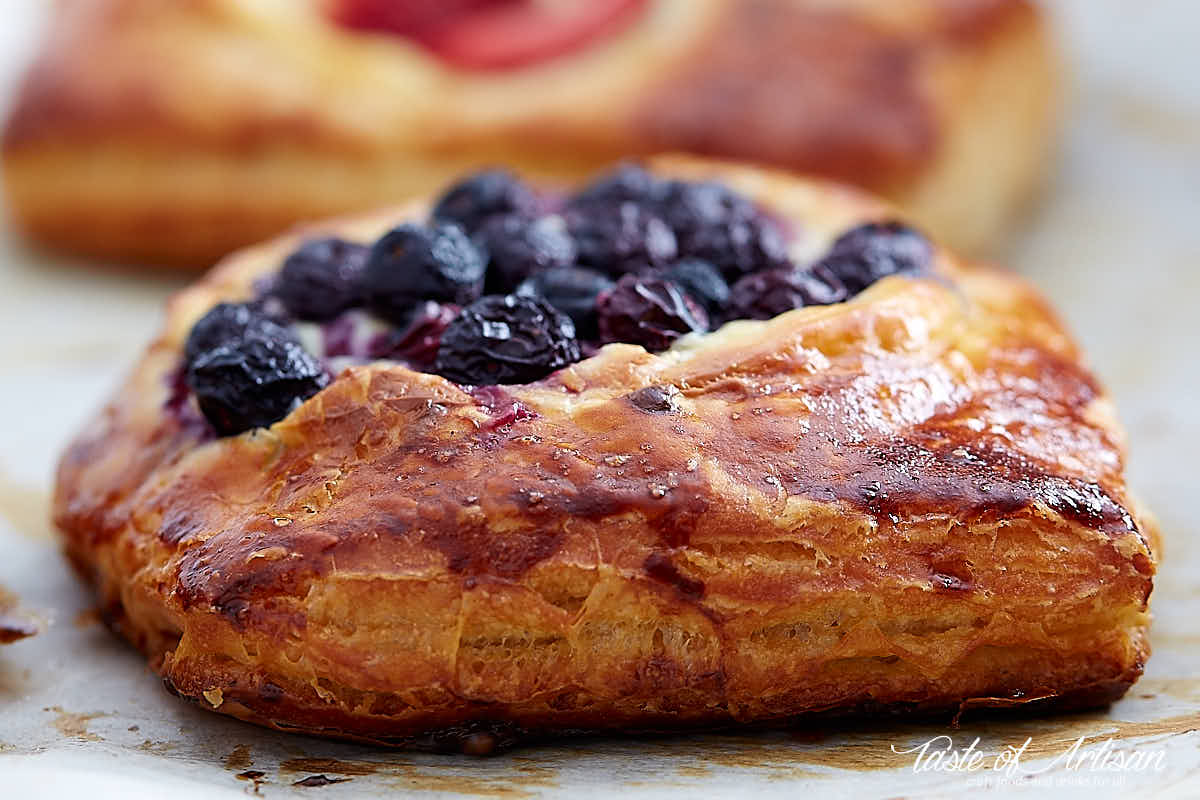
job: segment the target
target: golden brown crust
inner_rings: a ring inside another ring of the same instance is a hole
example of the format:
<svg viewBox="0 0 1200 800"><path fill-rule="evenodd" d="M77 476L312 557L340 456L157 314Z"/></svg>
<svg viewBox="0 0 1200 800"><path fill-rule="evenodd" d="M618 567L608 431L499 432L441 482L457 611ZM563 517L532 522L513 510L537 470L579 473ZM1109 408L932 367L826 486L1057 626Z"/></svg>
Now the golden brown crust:
<svg viewBox="0 0 1200 800"><path fill-rule="evenodd" d="M991 239L1036 180L1049 136L1054 72L1040 18L1025 0L931 0L902 4L872 0L659 0L623 34L552 62L502 74L456 72L397 37L352 34L332 28L311 4L214 0L162 3L139 0L75 0L64 4L46 46L27 79L5 133L4 160L10 202L23 229L49 242L108 257L198 265L295 221L376 206L435 191L462 172L486 163L508 163L528 173L573 180L623 156L688 150L846 179L883 192L958 246L977 247Z"/></svg>
<svg viewBox="0 0 1200 800"><path fill-rule="evenodd" d="M1076 347L1034 291L1014 276L964 267L940 252L936 278L887 278L849 303L792 311L768 322L736 322L658 355L618 344L539 383L471 394L444 379L383 362L349 370L271 429L211 441L166 406L186 332L217 299L247 296L254 278L274 270L297 239L293 236L238 254L171 302L166 330L112 401L64 455L54 507L71 558L95 581L117 628L141 648L175 691L217 710L263 724L353 738L428 744L430 731L491 729L487 736L566 729L641 730L779 721L812 711L951 709L1025 703L1083 704L1117 696L1141 674L1154 562L1142 517L1125 494L1121 431ZM672 174L723 179L798 225L800 259L820 252L837 233L887 209L846 189L713 163L666 159L656 168ZM410 207L323 226L363 240L421 209ZM673 409L655 411L638 393L650 386L675 387Z"/></svg>

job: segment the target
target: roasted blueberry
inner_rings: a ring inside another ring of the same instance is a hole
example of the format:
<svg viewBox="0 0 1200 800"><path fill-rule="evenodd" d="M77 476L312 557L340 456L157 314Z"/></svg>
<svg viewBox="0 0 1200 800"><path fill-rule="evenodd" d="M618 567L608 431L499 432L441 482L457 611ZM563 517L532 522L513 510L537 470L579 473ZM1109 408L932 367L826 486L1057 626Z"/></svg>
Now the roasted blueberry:
<svg viewBox="0 0 1200 800"><path fill-rule="evenodd" d="M533 219L517 214L508 214L494 217L485 222L474 238L489 257L485 285L489 293L509 293L522 281L534 273L548 268L566 266L572 263L575 257L575 245L561 217L549 216Z"/></svg>
<svg viewBox="0 0 1200 800"><path fill-rule="evenodd" d="M898 221L868 223L852 229L838 238L820 263L838 277L851 294L856 294L880 279L892 274L918 272L928 267L933 257L933 245L920 233Z"/></svg>
<svg viewBox="0 0 1200 800"><path fill-rule="evenodd" d="M661 271L661 276L678 284L695 300L704 307L711 320L719 316L730 300L730 287L721 274L711 263L700 259L689 258L678 261Z"/></svg>
<svg viewBox="0 0 1200 800"><path fill-rule="evenodd" d="M582 339L594 339L598 334L596 310L596 302L599 295L613 288L614 282L601 273L586 268L566 266L554 268L533 274L518 286L515 293L520 296L534 296L543 298L561 312L567 314L575 324L578 337Z"/></svg>
<svg viewBox="0 0 1200 800"><path fill-rule="evenodd" d="M634 202L653 205L661 197L665 184L660 180L639 166L626 163L595 180L569 201L569 208L581 208L597 205L615 206L625 202Z"/></svg>
<svg viewBox="0 0 1200 800"><path fill-rule="evenodd" d="M570 211L567 216L570 233L575 237L578 263L616 277L644 266L662 266L674 259L677 251L675 237L669 227L643 205L631 201L612 205L595 205Z"/></svg>
<svg viewBox="0 0 1200 800"><path fill-rule="evenodd" d="M368 356L374 359L391 359L404 362L414 369L426 370L433 366L442 336L448 326L461 312L458 306L427 301L416 309L407 327L378 335L368 343Z"/></svg>
<svg viewBox="0 0 1200 800"><path fill-rule="evenodd" d="M273 338L291 338L293 334L264 312L260 302L245 303L220 303L211 309L194 324L185 343L184 351L186 360L190 363L202 355L226 343L240 339L249 333L258 333Z"/></svg>
<svg viewBox="0 0 1200 800"><path fill-rule="evenodd" d="M443 332L437 355L435 371L446 378L464 384L483 385L529 383L580 359L580 351L571 319L558 311L542 298L511 295L488 295L465 307Z"/></svg>
<svg viewBox="0 0 1200 800"><path fill-rule="evenodd" d="M378 240L371 249L365 269L364 288L369 306L383 317L399 323L407 322L417 305L427 300L464 305L478 298L482 291L486 261L485 257L459 226L451 223L437 223L428 227L406 224L394 228Z"/></svg>
<svg viewBox="0 0 1200 800"><path fill-rule="evenodd" d="M732 286L727 319L769 319L792 309L813 305L826 305L846 300L847 290L832 273L818 265L810 270L802 270L789 266L752 274L744 277Z"/></svg>
<svg viewBox="0 0 1200 800"><path fill-rule="evenodd" d="M492 216L512 213L532 215L537 207L537 199L531 190L506 171L493 169L476 173L462 180L450 188L440 199L433 209L432 216L437 221L454 222L470 232L475 232L485 220Z"/></svg>
<svg viewBox="0 0 1200 800"><path fill-rule="evenodd" d="M296 405L314 394L326 385L328 378L322 367L294 338L269 336L257 331L229 341L201 354L187 365L186 381L196 396L200 409L220 435L232 435L257 427L268 426L286 416Z"/></svg>
<svg viewBox="0 0 1200 800"><path fill-rule="evenodd" d="M702 306L690 297L677 283L652 276L629 274L620 279L612 290L601 295L597 303L600 336L603 342L621 342L639 344L652 351L660 351L668 348L679 336L691 332L702 332L708 330L708 318Z"/></svg>
<svg viewBox="0 0 1200 800"><path fill-rule="evenodd" d="M662 216L676 236L680 255L707 260L715 266L731 281L745 274L785 265L787 261L786 247L782 235L773 221L759 211L748 199L715 182L677 182L671 182L659 207Z"/></svg>
<svg viewBox="0 0 1200 800"><path fill-rule="evenodd" d="M289 313L299 319L321 321L330 319L360 303L362 299L362 278L368 252L368 247L336 238L322 238L307 241L285 260L274 291Z"/></svg>

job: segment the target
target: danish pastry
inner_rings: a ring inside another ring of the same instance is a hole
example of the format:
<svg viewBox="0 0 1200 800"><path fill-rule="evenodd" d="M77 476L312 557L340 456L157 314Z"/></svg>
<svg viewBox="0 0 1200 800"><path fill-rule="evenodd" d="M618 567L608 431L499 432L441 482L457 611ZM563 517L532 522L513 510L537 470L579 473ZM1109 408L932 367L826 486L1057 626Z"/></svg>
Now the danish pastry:
<svg viewBox="0 0 1200 800"><path fill-rule="evenodd" d="M9 204L18 225L40 240L96 256L209 267L217 257L305 220L378 207L434 192L460 174L488 164L507 164L524 173L574 181L619 158L677 151L740 160L848 181L886 195L952 245L973 249L992 240L1038 178L1050 135L1055 75L1041 18L1028 0L594 0L550 4L523 0L459 0L437 3L388 0L71 0L59 4L50 36L24 83L4 136L3 157Z"/></svg>
<svg viewBox="0 0 1200 800"><path fill-rule="evenodd" d="M143 651L173 691L223 713L282 729L405 745L485 751L518 739L568 731L643 731L779 723L810 712L951 712L976 706L1082 707L1116 699L1142 674L1154 564L1149 524L1123 486L1122 437L1108 400L1046 304L1016 276L962 264L875 201L846 188L733 165L670 158L618 169L574 194L531 189L504 171L464 178L439 200L323 224L234 255L170 303L165 330L111 401L63 456L54 507L72 561L96 584L111 624Z"/></svg>

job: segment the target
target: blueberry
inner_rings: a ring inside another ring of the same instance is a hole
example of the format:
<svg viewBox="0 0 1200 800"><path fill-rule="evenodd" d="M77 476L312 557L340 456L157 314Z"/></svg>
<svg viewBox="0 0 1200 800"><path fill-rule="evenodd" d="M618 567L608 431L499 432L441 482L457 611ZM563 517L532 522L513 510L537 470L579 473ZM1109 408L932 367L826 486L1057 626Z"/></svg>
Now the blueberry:
<svg viewBox="0 0 1200 800"><path fill-rule="evenodd" d="M334 238L322 238L306 241L285 260L274 291L289 313L300 319L319 321L327 320L360 303L362 298L361 285L368 250L365 246Z"/></svg>
<svg viewBox="0 0 1200 800"><path fill-rule="evenodd" d="M475 173L452 186L439 200L432 211L433 218L438 221L455 222L468 231L473 233L489 217L500 214L516 213L526 215L534 214L537 204L537 199L530 189L520 182L511 174L503 170L493 169Z"/></svg>
<svg viewBox="0 0 1200 800"><path fill-rule="evenodd" d="M600 272L580 267L565 266L553 268L534 274L519 285L515 293L520 296L534 296L543 298L558 310L571 318L580 339L594 339L598 334L596 308L596 302L599 295L613 288L614 282Z"/></svg>
<svg viewBox="0 0 1200 800"><path fill-rule="evenodd" d="M584 208L594 205L614 206L630 201L649 205L660 199L664 186L663 182L635 164L625 163L590 183L578 194L569 201L568 206L572 208Z"/></svg>
<svg viewBox="0 0 1200 800"><path fill-rule="evenodd" d="M427 370L433 366L444 331L460 312L459 306L426 301L415 310L407 327L377 335L368 344L368 355L374 359L386 358L403 362L414 369Z"/></svg>
<svg viewBox="0 0 1200 800"><path fill-rule="evenodd" d="M378 314L395 322L407 322L416 306L427 300L464 305L478 298L482 291L486 259L458 225L443 222L426 227L408 224L391 229L372 246L365 269L364 287L368 303Z"/></svg>
<svg viewBox="0 0 1200 800"><path fill-rule="evenodd" d="M785 265L788 261L784 240L775 223L757 209L748 199L715 182L676 182L670 184L659 206L663 218L675 233L680 255L699 258L711 262L731 281L745 274Z"/></svg>
<svg viewBox="0 0 1200 800"><path fill-rule="evenodd" d="M660 351L668 348L680 336L689 332L702 332L708 330L708 319L703 307L695 301L675 282L651 276L628 274L619 280L614 288L598 298L599 331L602 341L639 344L652 351Z"/></svg>
<svg viewBox="0 0 1200 800"><path fill-rule="evenodd" d="M703 306L711 319L718 317L730 300L730 287L721 274L711 263L700 259L687 258L670 265L660 272L661 276L678 284L695 300Z"/></svg>
<svg viewBox="0 0 1200 800"><path fill-rule="evenodd" d="M465 308L449 325L442 335L436 358L435 373L462 384L483 385L526 383L535 381L580 359L580 351L571 319L558 311L542 298L511 295L490 295L481 298Z"/></svg>
<svg viewBox="0 0 1200 800"><path fill-rule="evenodd" d="M677 250L675 237L668 226L644 206L633 202L625 202L614 205L594 205L568 212L568 228L575 239L579 264L616 276L646 266L661 266L675 259Z"/></svg>
<svg viewBox="0 0 1200 800"><path fill-rule="evenodd" d="M735 283L731 290L728 319L769 319L792 309L813 305L826 305L846 300L848 292L835 275L818 265L810 270L801 270L791 266L773 269L748 275Z"/></svg>
<svg viewBox="0 0 1200 800"><path fill-rule="evenodd" d="M851 294L856 294L880 279L891 274L918 272L928 267L933 257L933 249L928 239L919 232L898 221L868 223L852 229L838 238L820 263L838 277Z"/></svg>
<svg viewBox="0 0 1200 800"><path fill-rule="evenodd" d="M561 218L548 216L532 220L516 213L493 217L485 222L474 239L489 256L485 286L489 293L506 293L511 291L522 281L537 271L571 264L575 258L575 245Z"/></svg>
<svg viewBox="0 0 1200 800"><path fill-rule="evenodd" d="M268 426L286 416L296 405L314 394L326 385L328 377L320 364L292 337L272 337L260 331L252 331L201 354L187 365L186 382L195 394L201 410L220 435L233 435L253 428Z"/></svg>
<svg viewBox="0 0 1200 800"><path fill-rule="evenodd" d="M271 338L292 338L292 333L264 312L259 302L244 303L220 303L211 309L194 324L185 343L184 352L186 361L192 362L205 353L229 342L237 340L252 332L261 334Z"/></svg>

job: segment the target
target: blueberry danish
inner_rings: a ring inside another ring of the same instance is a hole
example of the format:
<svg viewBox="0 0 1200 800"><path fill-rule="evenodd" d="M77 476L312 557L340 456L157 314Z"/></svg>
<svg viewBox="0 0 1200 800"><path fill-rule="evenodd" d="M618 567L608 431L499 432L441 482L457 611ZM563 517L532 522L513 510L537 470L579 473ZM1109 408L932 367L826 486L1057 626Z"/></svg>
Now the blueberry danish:
<svg viewBox="0 0 1200 800"><path fill-rule="evenodd" d="M70 557L95 584L116 629L142 650L173 692L222 713L281 729L407 746L482 752L565 731L633 732L780 724L811 713L954 713L974 707L1084 708L1117 699L1142 673L1155 557L1153 524L1125 489L1121 435L1107 396L1046 304L1017 276L963 264L880 203L843 187L699 160L663 159L606 175L574 194L542 191L505 172L464 178L436 201L324 224L237 254L171 302L166 327L123 387L63 455L54 508ZM690 195L711 203L702 215L679 206Z"/></svg>

